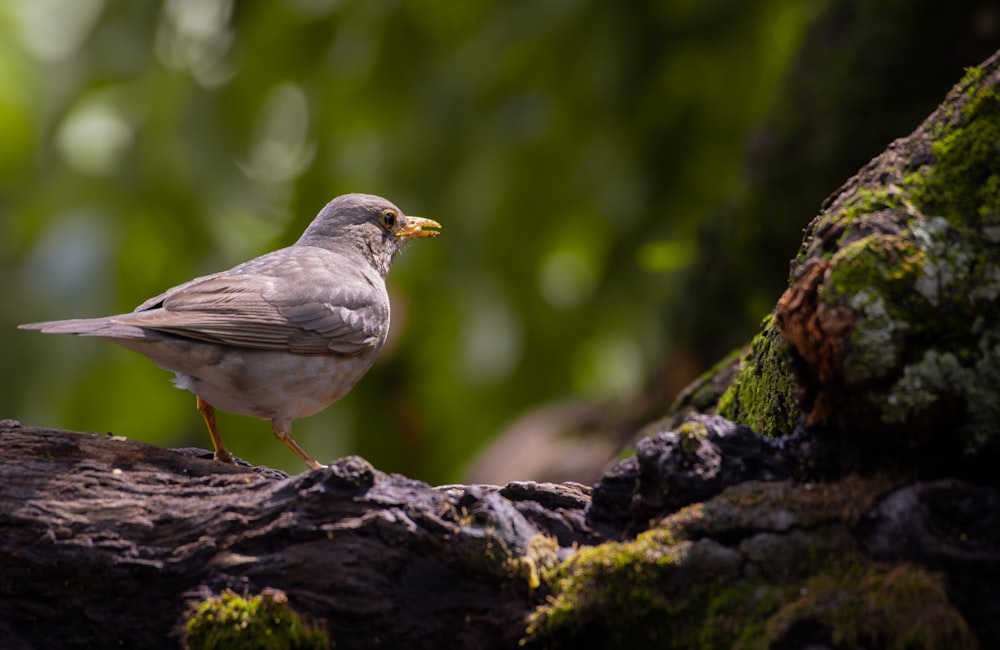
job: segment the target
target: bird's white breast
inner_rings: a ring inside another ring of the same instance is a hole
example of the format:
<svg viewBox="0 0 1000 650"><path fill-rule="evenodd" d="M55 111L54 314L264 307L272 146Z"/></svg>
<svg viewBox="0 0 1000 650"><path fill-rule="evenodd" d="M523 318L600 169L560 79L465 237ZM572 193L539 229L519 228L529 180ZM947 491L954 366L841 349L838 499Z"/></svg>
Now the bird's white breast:
<svg viewBox="0 0 1000 650"><path fill-rule="evenodd" d="M341 398L355 385L371 366L377 353L377 348L369 352L350 356L295 355L283 352L248 350L240 350L238 354L223 353L217 363L208 363L187 372L176 371L175 385L198 395L217 408L227 412L269 419L295 419L315 414Z"/></svg>
<svg viewBox="0 0 1000 650"><path fill-rule="evenodd" d="M121 344L146 355L161 367L176 374L175 385L194 393L218 409L232 413L267 419L295 419L315 414L341 398L356 384L372 365L385 338L376 345L356 355L300 355L282 351L260 350L227 347L184 340L170 341L115 340Z"/></svg>

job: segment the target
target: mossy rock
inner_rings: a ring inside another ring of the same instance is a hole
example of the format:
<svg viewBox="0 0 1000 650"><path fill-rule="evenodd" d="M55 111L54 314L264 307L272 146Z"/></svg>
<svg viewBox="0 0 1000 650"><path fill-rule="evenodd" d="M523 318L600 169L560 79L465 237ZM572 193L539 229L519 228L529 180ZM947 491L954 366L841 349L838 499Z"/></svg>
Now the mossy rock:
<svg viewBox="0 0 1000 650"><path fill-rule="evenodd" d="M773 317L769 315L762 324L762 332L755 337L748 350L740 360L740 370L728 388L720 396L715 412L726 418L747 425L757 432L773 436L789 434L793 431L800 417L796 388L797 384L791 369L791 359L787 345L772 323Z"/></svg>
<svg viewBox="0 0 1000 650"><path fill-rule="evenodd" d="M553 592L531 617L526 646L550 648L752 648L821 646L830 647L923 648L976 648L978 643L961 612L949 601L942 577L914 564L877 562L866 556L853 533L868 510L891 485L885 478L852 478L824 485L749 482L729 489L710 501L683 509L631 541L584 548L544 575Z"/></svg>
<svg viewBox="0 0 1000 650"><path fill-rule="evenodd" d="M970 70L937 110L913 134L895 142L829 198L810 226L791 270L790 287L764 325L729 389L720 398L717 412L769 436L782 436L803 428L865 446L872 465L877 466L879 457L900 457L921 470L944 458L940 472L958 469L970 458L983 467L1000 452L1000 323L1000 68L996 55L979 68Z"/></svg>

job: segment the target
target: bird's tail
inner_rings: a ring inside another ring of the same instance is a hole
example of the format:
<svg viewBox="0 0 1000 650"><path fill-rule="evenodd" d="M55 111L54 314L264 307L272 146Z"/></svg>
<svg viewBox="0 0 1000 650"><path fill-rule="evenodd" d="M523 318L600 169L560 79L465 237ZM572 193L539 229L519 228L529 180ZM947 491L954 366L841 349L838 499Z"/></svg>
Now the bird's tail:
<svg viewBox="0 0 1000 650"><path fill-rule="evenodd" d="M122 324L115 321L113 317L105 317L101 318L60 320L18 325L18 329L29 330L37 330L44 333L73 334L85 336L91 336L114 339L146 339L150 336L148 331L135 326Z"/></svg>

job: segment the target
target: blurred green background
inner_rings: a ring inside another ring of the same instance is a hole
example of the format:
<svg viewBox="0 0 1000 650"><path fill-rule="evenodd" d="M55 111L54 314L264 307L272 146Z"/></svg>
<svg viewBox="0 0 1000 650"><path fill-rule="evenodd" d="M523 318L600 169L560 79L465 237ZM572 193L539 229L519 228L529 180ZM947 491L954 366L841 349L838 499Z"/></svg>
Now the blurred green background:
<svg viewBox="0 0 1000 650"><path fill-rule="evenodd" d="M235 2L228 0L9 0L0 4L0 330L0 414L33 425L115 433L164 446L210 446L191 394L170 387L170 375L140 356L99 340L17 331L20 322L121 313L170 286L290 244L329 198L354 191L382 194L410 213L441 221L442 237L409 245L388 276L393 309L392 336L373 370L343 401L293 427L295 437L320 460L359 452L380 468L436 483L465 480L470 462L521 417L553 404L585 404L632 424L666 407L679 388L731 348L748 340L779 294L802 230L827 195L893 138L909 133L962 74L998 46L995 2L881 3L786 0L667 0L631 3L548 0L505 2L298 0ZM253 462L300 473L305 467L259 421L220 413L220 428L231 451ZM570 410L567 421L545 426L557 435L584 427Z"/></svg>

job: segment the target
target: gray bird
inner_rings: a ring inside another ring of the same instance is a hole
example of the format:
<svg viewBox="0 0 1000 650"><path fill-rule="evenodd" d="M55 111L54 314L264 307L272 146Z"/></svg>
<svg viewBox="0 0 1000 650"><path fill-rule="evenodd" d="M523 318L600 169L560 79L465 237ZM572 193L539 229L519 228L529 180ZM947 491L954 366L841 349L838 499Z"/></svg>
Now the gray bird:
<svg viewBox="0 0 1000 650"><path fill-rule="evenodd" d="M374 195L350 194L335 198L324 207L296 243L221 272L188 281L142 303L131 313L100 318L53 321L20 325L22 329L100 337L145 355L164 369L174 372L176 386L194 393L213 442L217 461L235 462L223 444L214 415L215 406L224 411L271 420L273 434L313 469L323 467L291 437L291 420L315 414L344 396L371 367L388 334L390 306L384 281L394 257L406 240L437 236L438 222L406 215L391 202Z"/></svg>

